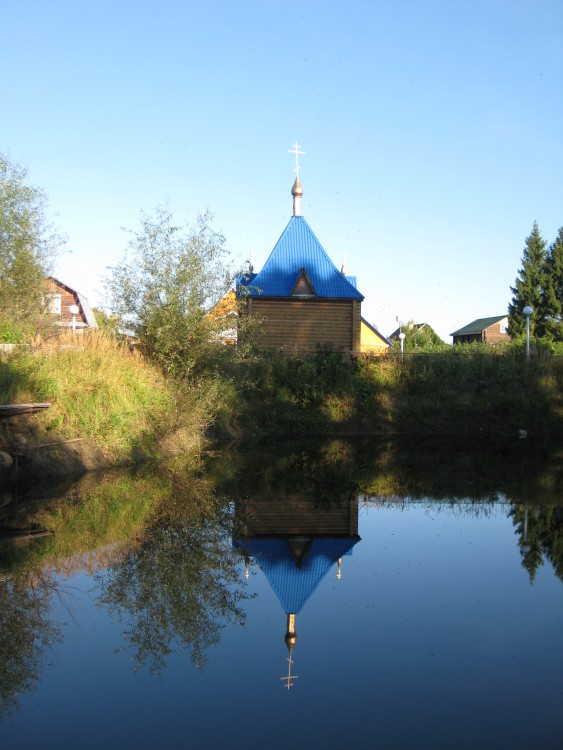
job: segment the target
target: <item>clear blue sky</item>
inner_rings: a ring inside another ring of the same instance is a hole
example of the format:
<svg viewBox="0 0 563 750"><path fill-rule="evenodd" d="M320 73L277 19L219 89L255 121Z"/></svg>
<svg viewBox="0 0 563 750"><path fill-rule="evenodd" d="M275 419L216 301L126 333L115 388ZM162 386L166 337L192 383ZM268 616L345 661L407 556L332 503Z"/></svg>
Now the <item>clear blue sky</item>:
<svg viewBox="0 0 563 750"><path fill-rule="evenodd" d="M535 220L549 243L563 224L563 2L559 0L303 0L297 3L268 0L159 0L49 0L4 0L2 4L0 151L29 170L29 181L45 189L52 219L68 237L67 253L58 264L57 275L97 304L103 303L102 273L119 259L128 241L124 228L137 228L140 214L168 202L178 222L193 221L198 212L209 207L237 265L252 255L255 269L260 269L291 216L294 157L287 151L297 139L302 148L303 214L337 266L345 253L348 274L357 276L365 317L387 335L396 327L396 318L430 323L443 338L472 319L505 313L528 235Z"/></svg>

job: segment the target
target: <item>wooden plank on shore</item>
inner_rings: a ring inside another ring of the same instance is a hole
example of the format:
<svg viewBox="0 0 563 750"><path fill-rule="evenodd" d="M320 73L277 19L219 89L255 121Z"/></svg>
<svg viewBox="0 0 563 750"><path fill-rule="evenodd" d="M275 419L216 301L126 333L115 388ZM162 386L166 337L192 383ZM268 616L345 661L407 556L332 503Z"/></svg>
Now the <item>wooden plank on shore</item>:
<svg viewBox="0 0 563 750"><path fill-rule="evenodd" d="M0 534L0 544L10 542L17 542L26 541L33 539L51 536L54 536L54 532L42 529L33 529L29 530L22 530L10 532L9 530Z"/></svg>
<svg viewBox="0 0 563 750"><path fill-rule="evenodd" d="M4 418L26 413L31 413L44 410L51 407L51 403L21 403L19 404L8 404L0 405L0 418Z"/></svg>

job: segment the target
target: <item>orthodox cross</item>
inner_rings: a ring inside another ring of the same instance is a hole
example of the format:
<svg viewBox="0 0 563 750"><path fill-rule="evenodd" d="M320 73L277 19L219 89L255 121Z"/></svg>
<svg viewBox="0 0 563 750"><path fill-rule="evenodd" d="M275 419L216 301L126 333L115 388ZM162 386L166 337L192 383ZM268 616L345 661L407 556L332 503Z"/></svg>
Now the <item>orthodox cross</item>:
<svg viewBox="0 0 563 750"><path fill-rule="evenodd" d="M290 654L289 658L287 660L289 664L288 671L288 675L284 677L280 677L280 680L286 681L286 685L284 685L288 690L295 685L292 680L298 679L298 675L291 675L291 668L293 661Z"/></svg>
<svg viewBox="0 0 563 750"><path fill-rule="evenodd" d="M296 166L295 170L297 179L299 178L299 170L298 155L300 154L304 156L305 152L299 150L299 145L297 141L296 141L292 148L287 151L290 153L294 153L295 155Z"/></svg>

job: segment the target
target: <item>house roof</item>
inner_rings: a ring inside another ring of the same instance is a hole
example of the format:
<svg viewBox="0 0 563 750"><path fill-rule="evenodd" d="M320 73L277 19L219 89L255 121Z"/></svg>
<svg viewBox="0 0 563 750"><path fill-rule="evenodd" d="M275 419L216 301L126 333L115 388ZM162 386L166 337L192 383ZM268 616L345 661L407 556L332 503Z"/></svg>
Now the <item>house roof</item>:
<svg viewBox="0 0 563 750"><path fill-rule="evenodd" d="M496 316L478 319L468 324L462 328L450 334L452 336L477 334L481 333L488 328L504 319L508 316L505 314Z"/></svg>
<svg viewBox="0 0 563 750"><path fill-rule="evenodd" d="M289 539L255 538L234 541L235 548L242 548L257 561L277 596L285 612L297 614L338 559L351 553L355 544L359 541L359 536L349 538L319 538L311 540L306 554L298 565L292 551Z"/></svg>
<svg viewBox="0 0 563 750"><path fill-rule="evenodd" d="M337 269L304 218L300 216L292 216L261 271L256 274L248 274L240 278L237 284L237 293L249 296L280 297L290 297L299 278L304 274L315 296L330 299L341 298L363 300L363 295L356 289L354 277L347 277Z"/></svg>

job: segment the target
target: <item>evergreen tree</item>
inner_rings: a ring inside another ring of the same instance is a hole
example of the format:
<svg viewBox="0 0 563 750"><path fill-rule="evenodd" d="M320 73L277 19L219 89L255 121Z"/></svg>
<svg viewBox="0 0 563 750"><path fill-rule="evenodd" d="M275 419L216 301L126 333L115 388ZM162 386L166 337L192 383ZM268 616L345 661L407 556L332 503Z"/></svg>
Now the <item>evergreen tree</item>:
<svg viewBox="0 0 563 750"><path fill-rule="evenodd" d="M524 335L526 324L523 310L528 304L534 309L530 321L530 330L532 335L542 337L545 333L545 325L546 315L544 293L546 285L547 263L547 254L546 243L540 233L537 222L534 222L531 234L527 237L522 259L522 265L515 282L515 286L510 288L513 294L512 301L508 306L509 330L512 337Z"/></svg>
<svg viewBox="0 0 563 750"><path fill-rule="evenodd" d="M554 341L563 341L563 227L561 227L556 239L549 248L546 264L546 281L544 295L544 301L547 314L546 325L546 336Z"/></svg>

